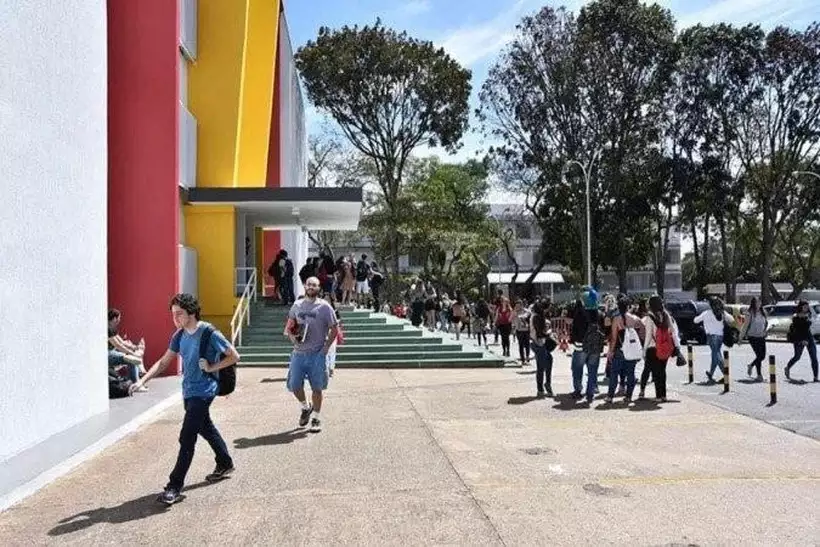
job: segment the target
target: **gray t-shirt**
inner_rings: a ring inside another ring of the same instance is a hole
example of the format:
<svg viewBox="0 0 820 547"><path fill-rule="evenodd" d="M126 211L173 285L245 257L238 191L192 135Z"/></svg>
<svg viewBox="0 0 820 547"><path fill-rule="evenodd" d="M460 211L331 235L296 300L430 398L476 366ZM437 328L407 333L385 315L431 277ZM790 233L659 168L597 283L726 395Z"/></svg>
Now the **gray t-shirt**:
<svg viewBox="0 0 820 547"><path fill-rule="evenodd" d="M326 341L329 329L337 324L335 313L331 306L324 300L318 299L312 302L305 298L294 303L289 312L288 317L297 321L300 327L308 329L303 340L294 351L298 353L308 354L321 352Z"/></svg>

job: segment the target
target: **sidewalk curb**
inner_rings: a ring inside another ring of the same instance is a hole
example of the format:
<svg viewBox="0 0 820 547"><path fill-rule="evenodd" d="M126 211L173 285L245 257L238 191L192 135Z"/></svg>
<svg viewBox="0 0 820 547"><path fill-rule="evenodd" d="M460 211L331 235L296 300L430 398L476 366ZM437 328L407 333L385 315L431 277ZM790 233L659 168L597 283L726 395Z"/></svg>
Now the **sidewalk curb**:
<svg viewBox="0 0 820 547"><path fill-rule="evenodd" d="M135 417L128 422L107 434L95 442L56 465L46 470L27 482L0 497L0 513L35 493L55 480L67 474L83 463L89 460L120 440L134 432L141 427L156 420L163 412L181 401L181 393L177 391Z"/></svg>

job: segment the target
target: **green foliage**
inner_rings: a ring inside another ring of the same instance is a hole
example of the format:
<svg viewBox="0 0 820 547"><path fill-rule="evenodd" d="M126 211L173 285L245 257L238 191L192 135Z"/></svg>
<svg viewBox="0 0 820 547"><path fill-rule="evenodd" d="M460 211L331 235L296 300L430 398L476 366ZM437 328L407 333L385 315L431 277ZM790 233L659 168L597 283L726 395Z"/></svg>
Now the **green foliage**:
<svg viewBox="0 0 820 547"><path fill-rule="evenodd" d="M345 26L340 29L320 28L317 38L298 50L295 60L304 82L308 97L316 107L330 114L351 144L372 162L381 195L378 199L381 218L376 218L370 227L381 226L388 232L389 250L384 256L391 258L393 271L397 273L401 242L395 227L401 220L403 205L401 194L405 168L413 150L421 144L455 149L467 127L471 74L440 48L385 27L377 20L373 26Z"/></svg>

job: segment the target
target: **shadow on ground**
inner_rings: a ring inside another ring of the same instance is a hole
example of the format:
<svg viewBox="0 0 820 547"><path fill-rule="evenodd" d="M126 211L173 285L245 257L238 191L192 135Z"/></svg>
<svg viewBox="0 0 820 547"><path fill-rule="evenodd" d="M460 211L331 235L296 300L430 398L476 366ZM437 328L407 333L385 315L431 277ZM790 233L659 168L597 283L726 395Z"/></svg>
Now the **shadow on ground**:
<svg viewBox="0 0 820 547"><path fill-rule="evenodd" d="M262 446L269 446L287 444L291 443L299 439L305 439L310 433L305 429L299 428L295 428L290 430L274 434L253 438L239 438L234 440L234 448L239 449L243 449Z"/></svg>
<svg viewBox="0 0 820 547"><path fill-rule="evenodd" d="M281 383L286 382L286 378L264 378L260 380L260 383Z"/></svg>
<svg viewBox="0 0 820 547"><path fill-rule="evenodd" d="M48 536L59 536L77 532L88 528L94 525L103 523L120 524L143 519L163 513L170 507L158 501L159 493L154 493L121 503L123 504L112 507L101 507L96 509L84 511L63 519L53 528L48 532ZM206 481L184 487L183 493L213 484Z"/></svg>

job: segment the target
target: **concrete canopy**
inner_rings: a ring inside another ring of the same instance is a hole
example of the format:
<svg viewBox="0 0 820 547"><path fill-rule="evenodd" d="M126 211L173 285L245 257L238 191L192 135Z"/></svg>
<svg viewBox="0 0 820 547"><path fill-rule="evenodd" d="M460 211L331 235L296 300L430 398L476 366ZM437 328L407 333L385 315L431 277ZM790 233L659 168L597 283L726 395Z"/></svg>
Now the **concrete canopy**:
<svg viewBox="0 0 820 547"><path fill-rule="evenodd" d="M553 272L538 272L533 280L535 284L556 284L565 283L562 274ZM515 273L505 273L491 272L487 274L488 283L493 284L510 284ZM524 283L530 276L532 272L519 272L515 282L520 283Z"/></svg>
<svg viewBox="0 0 820 547"><path fill-rule="evenodd" d="M231 205L237 208L237 212L246 214L249 221L255 226L267 229L290 229L301 228L313 230L357 230L360 218L363 192L361 188L255 187L208 187L188 189L183 196L184 203L191 206Z"/></svg>

